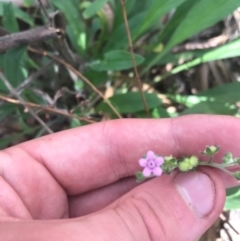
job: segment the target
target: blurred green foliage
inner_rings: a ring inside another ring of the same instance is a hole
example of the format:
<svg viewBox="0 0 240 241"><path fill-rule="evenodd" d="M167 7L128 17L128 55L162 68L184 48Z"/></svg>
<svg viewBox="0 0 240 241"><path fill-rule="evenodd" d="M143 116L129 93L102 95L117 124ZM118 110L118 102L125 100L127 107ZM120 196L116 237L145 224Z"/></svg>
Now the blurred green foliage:
<svg viewBox="0 0 240 241"><path fill-rule="evenodd" d="M195 95L191 93L181 94L170 88L166 91L157 88L157 84L183 71L189 71L199 64L213 61L240 57L240 40L239 36L218 47L199 50L186 50L180 53L171 50L232 14L234 10L240 6L239 0L150 0L146 1L132 0L126 0L126 8L136 61L142 82L147 84L147 89L152 90L144 92L152 119L197 113L207 113L239 116L239 108L237 104L240 100L240 83L235 79L231 79L229 83L224 83L204 91L200 90ZM112 86L112 93L108 96L109 100L124 117L146 117L141 96L134 79L133 66L123 19L121 5L119 0L70 0L50 0L52 6L47 8L47 12L53 17L55 9L64 16L66 39L70 49L80 59L78 68L103 94ZM109 114L111 118L116 118L109 106L80 78L75 76L55 62L48 70L37 77L20 93L23 100L41 105L48 105L68 111L72 110L75 115L94 118L98 121L105 114ZM47 57L35 55L28 51L26 47L11 49L0 55L0 69L11 84L15 88L50 61ZM21 8L10 3L0 2L0 25L6 30L12 33L48 24L48 20L40 9L35 6L33 0L24 0ZM18 105L7 103L0 103L0 123L5 123L11 118L15 118L18 127L16 131L7 131L3 132L0 143L0 149L9 146L24 137L34 138L45 133L39 123L32 123L28 112ZM41 112L41 116L49 126L59 130L87 124L74 118L48 114ZM40 43L34 47L56 54L58 51L53 40ZM226 208L240 208L240 202L235 202L235 197L239 198L240 194L238 189L236 192L230 192ZM173 113L163 102L162 95L172 102L172 106L182 106L181 111L177 110ZM163 74L152 75L152 70L164 68L168 63L174 67ZM6 96L10 94L4 83L0 80L0 95ZM59 95L59 89L66 87L70 90L64 94ZM77 96L83 99L80 104ZM174 83L170 87L174 87Z"/></svg>

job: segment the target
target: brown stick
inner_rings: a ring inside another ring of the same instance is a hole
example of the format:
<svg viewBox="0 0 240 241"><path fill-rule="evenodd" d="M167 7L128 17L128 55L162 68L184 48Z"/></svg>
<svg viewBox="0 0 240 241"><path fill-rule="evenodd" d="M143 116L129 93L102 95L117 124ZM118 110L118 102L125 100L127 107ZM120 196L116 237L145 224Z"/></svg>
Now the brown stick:
<svg viewBox="0 0 240 241"><path fill-rule="evenodd" d="M79 120L80 121L84 121L91 124L94 123L95 123L95 121L87 118L85 117L80 117L76 115L68 113L58 109L52 108L48 106L39 105L31 102L25 102L24 104L19 101L19 100L7 97L8 96L0 95L0 100L1 100L18 105L21 105L25 107L32 108L38 108L42 110L44 110L48 112L57 114L65 116L70 118L74 118Z"/></svg>
<svg viewBox="0 0 240 241"><path fill-rule="evenodd" d="M2 81L11 93L17 97L20 103L24 106L25 106L25 101L17 92L12 86L10 83L5 77L1 71L0 72L0 77ZM54 132L45 124L45 122L30 108L28 108L29 112L42 126L47 132L51 134L52 133Z"/></svg>
<svg viewBox="0 0 240 241"><path fill-rule="evenodd" d="M148 117L150 118L149 110L148 107L144 93L142 89L142 83L139 76L138 70L136 64L135 55L134 57L134 52L131 35L128 23L127 15L125 5L125 0L120 0L121 3L123 16L126 30L129 46L130 51L133 64L135 75L136 81L138 85L140 91L144 106L147 116Z"/></svg>
<svg viewBox="0 0 240 241"><path fill-rule="evenodd" d="M82 73L77 70L71 65L65 61L64 60L52 55L45 51L40 51L36 49L29 47L28 49L32 52L46 56L50 58L63 65L68 69L70 70L83 80L83 81L91 87L94 92L95 92L103 99L116 115L118 118L122 118L122 116L120 114L107 98L105 98L105 96L92 84L90 80L85 77Z"/></svg>
<svg viewBox="0 0 240 241"><path fill-rule="evenodd" d="M62 37L63 33L62 30L48 27L46 26L40 26L42 27L38 27L25 31L21 31L23 32L9 34L4 36L5 37L0 37L0 53L4 52L9 49L11 48L28 45L33 43L38 42L44 41L50 39L56 39Z"/></svg>

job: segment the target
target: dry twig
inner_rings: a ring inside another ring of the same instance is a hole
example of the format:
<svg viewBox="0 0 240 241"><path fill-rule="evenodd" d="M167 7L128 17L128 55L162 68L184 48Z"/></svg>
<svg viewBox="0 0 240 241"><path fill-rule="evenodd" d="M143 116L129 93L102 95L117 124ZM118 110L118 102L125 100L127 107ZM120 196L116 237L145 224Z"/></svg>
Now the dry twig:
<svg viewBox="0 0 240 241"><path fill-rule="evenodd" d="M128 39L129 45L130 50L135 73L136 79L137 85L138 83L139 90L141 93L142 98L147 116L150 117L149 112L149 111L146 100L144 93L142 89L142 83L139 76L138 70L136 65L136 61L135 59L133 46L132 42L131 35L128 23L126 10L125 5L125 0L120 0L122 8L123 16L126 30Z"/></svg>
<svg viewBox="0 0 240 241"><path fill-rule="evenodd" d="M12 86L3 74L4 73L0 72L0 77L5 85L11 93L15 96L16 96L16 97L22 105L26 106L26 103L22 98ZM42 126L48 133L53 133L53 132L42 120L32 109L28 107L29 112Z"/></svg>
<svg viewBox="0 0 240 241"><path fill-rule="evenodd" d="M4 52L9 49L17 47L24 46L34 43L39 42L50 39L57 39L62 37L63 35L63 31L59 29L52 28L45 26L40 26L42 27L38 27L25 31L21 31L23 32L9 34L2 37L0 37L0 53Z"/></svg>
<svg viewBox="0 0 240 241"><path fill-rule="evenodd" d="M0 99L7 102L19 105L22 105L29 108L39 108L39 109L53 113L54 113L65 116L70 118L74 118L79 120L80 121L84 121L91 124L96 122L92 120L87 118L77 116L77 115L70 114L61 110L49 107L50 106L44 106L37 104L29 102L25 102L24 104L20 101L16 99L10 98L6 96L0 95Z"/></svg>
<svg viewBox="0 0 240 241"><path fill-rule="evenodd" d="M50 68L53 63L53 61L50 61L49 63L45 65L41 68L35 72L26 79L16 88L16 92L19 94L21 94L22 91L26 88L37 78L44 73ZM15 96L11 93L7 96L10 97ZM2 106L3 102L0 102L0 107Z"/></svg>
<svg viewBox="0 0 240 241"><path fill-rule="evenodd" d="M40 51L36 49L29 47L29 50L35 53L40 54L44 56L46 56L50 58L63 65L68 69L70 70L83 80L83 81L91 87L93 91L97 93L108 105L117 116L118 118L122 118L122 117L118 111L116 109L111 103L108 99L106 99L102 93L89 81L91 80L89 80L71 65L65 61L57 57L52 55L45 51Z"/></svg>

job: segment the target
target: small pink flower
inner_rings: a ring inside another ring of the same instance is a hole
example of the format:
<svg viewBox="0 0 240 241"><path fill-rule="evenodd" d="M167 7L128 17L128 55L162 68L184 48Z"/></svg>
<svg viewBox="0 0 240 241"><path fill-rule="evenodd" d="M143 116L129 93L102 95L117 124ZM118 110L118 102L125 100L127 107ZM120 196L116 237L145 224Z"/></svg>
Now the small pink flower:
<svg viewBox="0 0 240 241"><path fill-rule="evenodd" d="M162 174L162 170L160 166L161 165L165 162L164 161L163 157L159 156L156 156L153 151L148 151L146 157L147 158L141 158L139 161L140 166L143 167L144 167L143 174L145 177L149 177L152 173L153 174L156 176L160 176Z"/></svg>

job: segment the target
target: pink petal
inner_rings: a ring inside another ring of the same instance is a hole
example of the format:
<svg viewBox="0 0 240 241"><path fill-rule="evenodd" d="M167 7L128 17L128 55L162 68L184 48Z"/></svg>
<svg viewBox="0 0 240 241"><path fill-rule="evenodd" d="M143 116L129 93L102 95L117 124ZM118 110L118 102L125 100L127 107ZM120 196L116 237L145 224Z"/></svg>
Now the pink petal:
<svg viewBox="0 0 240 241"><path fill-rule="evenodd" d="M147 159L151 159L155 158L155 155L153 151L148 151L146 155L147 157Z"/></svg>
<svg viewBox="0 0 240 241"><path fill-rule="evenodd" d="M145 169L144 167L143 174L145 177L149 177L151 174L152 170L147 167Z"/></svg>
<svg viewBox="0 0 240 241"><path fill-rule="evenodd" d="M163 164L164 162L164 158L160 156L156 158L156 164L159 166Z"/></svg>
<svg viewBox="0 0 240 241"><path fill-rule="evenodd" d="M157 167L154 169L153 168L153 172L155 176L161 176L162 172L163 172L161 168Z"/></svg>
<svg viewBox="0 0 240 241"><path fill-rule="evenodd" d="M146 167L147 163L147 160L143 158L142 157L139 161L139 165L142 167Z"/></svg>

